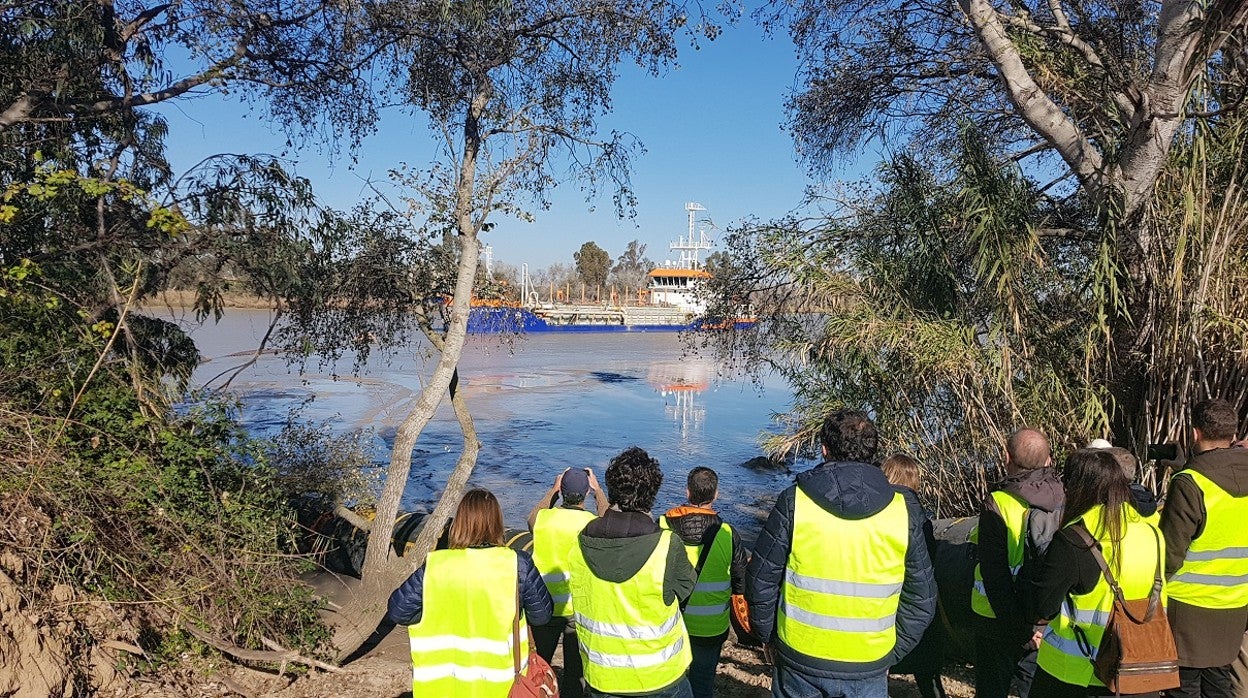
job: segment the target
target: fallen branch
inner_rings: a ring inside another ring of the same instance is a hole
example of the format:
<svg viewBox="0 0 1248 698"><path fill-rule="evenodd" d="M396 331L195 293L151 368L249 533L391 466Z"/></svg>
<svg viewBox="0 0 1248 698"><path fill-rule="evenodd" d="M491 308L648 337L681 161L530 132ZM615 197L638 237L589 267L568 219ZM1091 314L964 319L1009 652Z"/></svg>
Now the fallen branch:
<svg viewBox="0 0 1248 698"><path fill-rule="evenodd" d="M242 661L277 663L283 665L289 663L296 663L334 673L341 673L340 668L312 658L304 656L292 650L287 649L266 638L262 638L262 642L272 651L245 649L221 640L189 623L182 626L191 634L199 640L223 653Z"/></svg>

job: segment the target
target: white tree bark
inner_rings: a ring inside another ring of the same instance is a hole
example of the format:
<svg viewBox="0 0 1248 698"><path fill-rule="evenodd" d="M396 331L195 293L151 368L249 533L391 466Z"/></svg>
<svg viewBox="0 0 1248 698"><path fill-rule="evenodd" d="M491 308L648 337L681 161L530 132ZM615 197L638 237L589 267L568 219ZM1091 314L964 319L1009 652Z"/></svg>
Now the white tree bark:
<svg viewBox="0 0 1248 698"><path fill-rule="evenodd" d="M355 651L369 636L384 616L388 596L408 575L422 564L455 507L475 463L478 446L471 423L461 399L455 406L465 438L465 449L434 510L427 518L413 554L398 558L393 551L393 532L399 504L410 473L412 456L416 442L450 388L465 341L479 255L479 222L473 219L478 155L482 146L479 121L488 103L488 82L483 81L466 114L463 132L464 141L455 194L455 215L459 253L456 283L446 335L440 347L439 361L412 411L397 429L386 478L371 527L361 577L361 588L341 611L343 622L335 633L334 642L340 662Z"/></svg>

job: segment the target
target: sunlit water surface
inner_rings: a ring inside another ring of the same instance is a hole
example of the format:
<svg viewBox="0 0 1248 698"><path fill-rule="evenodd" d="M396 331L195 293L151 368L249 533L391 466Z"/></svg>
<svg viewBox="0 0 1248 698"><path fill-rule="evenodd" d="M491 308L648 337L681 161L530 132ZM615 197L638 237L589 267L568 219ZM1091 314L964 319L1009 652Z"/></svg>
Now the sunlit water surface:
<svg viewBox="0 0 1248 698"><path fill-rule="evenodd" d="M470 484L488 488L500 498L508 526L523 527L525 515L564 467L592 467L602 480L607 461L625 447L638 444L661 462L665 475L655 514L684 500L685 477L691 468L705 464L721 475L719 510L751 540L776 493L792 481L789 473L743 466L760 453L758 435L773 426L772 415L787 410L791 391L778 379L763 379L761 386L739 376L723 375L712 359L688 354L676 333L613 333L609 334L533 334L508 343L491 336L470 337L460 365L460 384L474 417L482 447ZM376 356L361 374L333 376L351 371L349 358L333 369L317 367L313 361L302 375L281 357L265 354L230 385L242 402L241 419L255 434L279 431L292 408L301 408L301 420L330 423L337 431L365 430L374 435L374 460L381 468L387 465L396 427L408 414L434 365L418 347L387 357ZM431 508L457 459L463 437L446 400L418 441L402 505L407 511ZM269 313L234 309L219 323L190 327L205 360L193 378L200 384L248 359L268 325Z"/></svg>

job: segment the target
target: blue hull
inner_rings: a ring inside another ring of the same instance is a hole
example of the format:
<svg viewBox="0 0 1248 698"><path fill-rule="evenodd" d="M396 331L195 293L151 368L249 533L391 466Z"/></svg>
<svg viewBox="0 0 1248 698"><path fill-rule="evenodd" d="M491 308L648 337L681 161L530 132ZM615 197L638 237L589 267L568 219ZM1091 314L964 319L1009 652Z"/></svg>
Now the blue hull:
<svg viewBox="0 0 1248 698"><path fill-rule="evenodd" d="M565 333L646 332L673 332L704 329L704 323L700 320L684 324L560 324L550 323L525 308L473 307L470 311L467 329L469 334L536 333L556 332ZM734 329L745 329L752 326L754 322L735 322Z"/></svg>
<svg viewBox="0 0 1248 698"><path fill-rule="evenodd" d="M697 324L632 325L618 324L552 324L527 309L519 308L475 307L470 310L467 330L469 334L530 333L558 332L569 333L634 332L673 332L695 328Z"/></svg>

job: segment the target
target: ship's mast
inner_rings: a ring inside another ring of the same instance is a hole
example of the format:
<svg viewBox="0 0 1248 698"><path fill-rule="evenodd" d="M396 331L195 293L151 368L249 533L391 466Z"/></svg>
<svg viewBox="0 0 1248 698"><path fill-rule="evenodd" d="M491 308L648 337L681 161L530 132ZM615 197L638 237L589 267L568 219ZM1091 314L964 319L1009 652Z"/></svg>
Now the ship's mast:
<svg viewBox="0 0 1248 698"><path fill-rule="evenodd" d="M699 269L701 266L700 251L712 249L711 241L704 230L697 230L697 213L707 210L700 203L690 202L685 205L688 216L688 235L669 245L671 250L680 252L680 268L689 269Z"/></svg>

